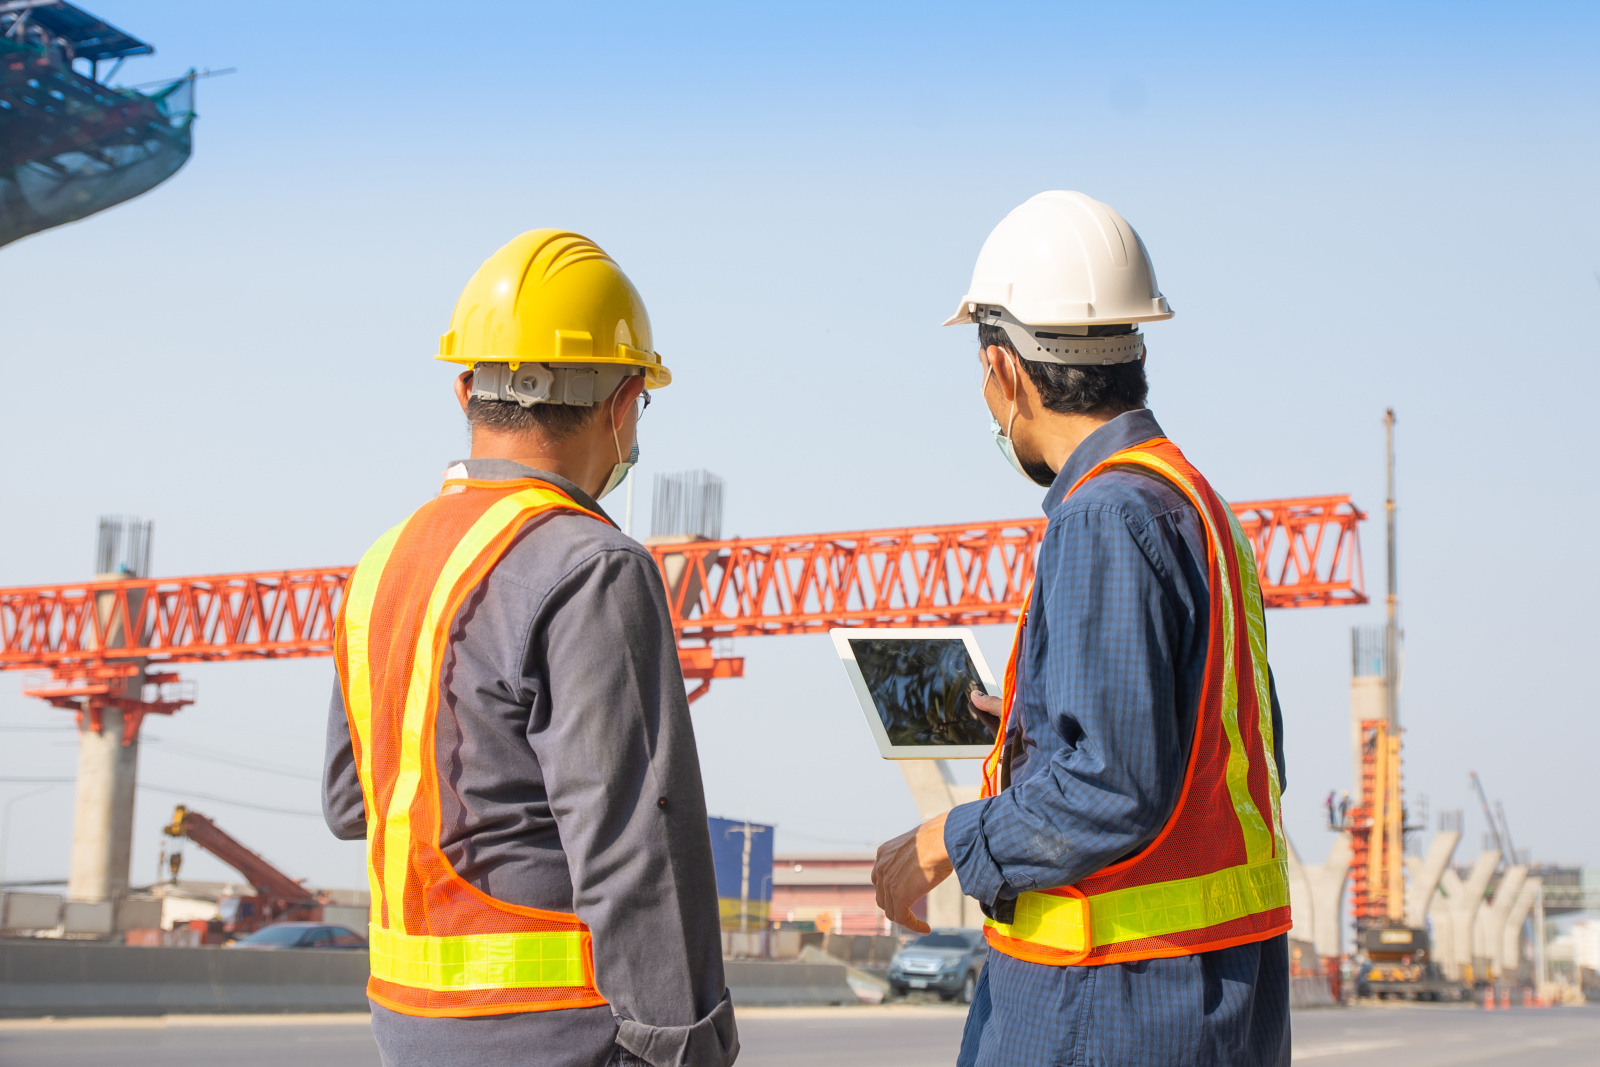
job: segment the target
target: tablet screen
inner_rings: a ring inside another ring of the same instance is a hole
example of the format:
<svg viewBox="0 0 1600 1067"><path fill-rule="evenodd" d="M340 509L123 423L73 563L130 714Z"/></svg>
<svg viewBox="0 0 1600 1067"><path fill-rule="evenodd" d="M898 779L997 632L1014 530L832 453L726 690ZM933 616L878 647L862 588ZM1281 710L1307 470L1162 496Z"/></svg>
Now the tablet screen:
<svg viewBox="0 0 1600 1067"><path fill-rule="evenodd" d="M848 638L848 642L881 719L891 746L943 746L992 745L995 735L992 727L972 713L969 698L971 690L986 691L962 639L892 639Z"/></svg>

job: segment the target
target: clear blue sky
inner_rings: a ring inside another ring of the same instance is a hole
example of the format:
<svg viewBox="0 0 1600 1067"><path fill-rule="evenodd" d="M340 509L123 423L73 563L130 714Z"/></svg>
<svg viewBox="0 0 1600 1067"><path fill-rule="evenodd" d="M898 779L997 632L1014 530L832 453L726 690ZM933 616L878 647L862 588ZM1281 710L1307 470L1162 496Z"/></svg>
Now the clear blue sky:
<svg viewBox="0 0 1600 1067"><path fill-rule="evenodd" d="M969 328L941 330L988 230L1014 205L1043 188L1077 188L1119 207L1145 239L1177 318L1148 327L1153 410L1222 493L1234 499L1349 491L1376 516L1365 528L1368 588L1382 591L1382 409L1398 409L1408 792L1467 812L1466 860L1483 830L1466 785L1475 768L1537 859L1600 863L1592 781L1600 739L1591 666L1597 633L1591 535L1599 516L1590 456L1600 319L1596 8L1582 4L1098 5L744 5L328 4L289 15L281 6L95 0L90 9L158 47L122 71L129 84L208 65L240 73L200 84L195 157L174 179L136 202L0 250L0 421L12 458L0 467L0 584L87 577L97 514L126 511L155 518L158 575L345 563L434 490L439 471L466 448L446 366L430 359L460 287L482 259L519 230L556 225L588 233L616 256L644 293L675 379L645 422L641 476L705 466L728 479L728 533L777 534L1036 514L1040 494L1007 469L988 439ZM916 816L896 770L877 759L825 638L744 640L747 679L719 684L694 710L712 812L777 822L779 850L864 848L910 825ZM149 725L143 780L261 804L314 809L315 784L196 758L178 749L196 745L313 772L318 763L331 664L314 662L184 669L200 686L197 706ZM1348 788L1348 628L1380 621L1376 606L1273 614L1270 647L1287 714L1289 832L1309 860L1327 851L1318 805L1329 788ZM288 871L326 885L362 885L360 848L330 841L320 822L195 801ZM17 806L9 875L46 877L66 872L71 788ZM0 732L0 775L73 772L71 734ZM141 794L134 879L152 878L170 796ZM9 675L0 676L0 724L64 723ZM1008 635L982 635L996 661Z"/></svg>

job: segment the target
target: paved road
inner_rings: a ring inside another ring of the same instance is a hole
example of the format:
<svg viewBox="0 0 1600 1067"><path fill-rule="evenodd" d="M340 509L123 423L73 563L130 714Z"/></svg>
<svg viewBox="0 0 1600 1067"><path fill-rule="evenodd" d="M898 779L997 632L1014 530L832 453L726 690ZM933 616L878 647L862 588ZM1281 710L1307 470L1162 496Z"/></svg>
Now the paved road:
<svg viewBox="0 0 1600 1067"><path fill-rule="evenodd" d="M0 1066L9 1067L243 1067L377 1067L379 1060L363 1016L241 1018L236 1017L179 1017L156 1020L0 1021ZM1295 1062L1321 1067L1371 1067L1376 1061L1415 1067L1588 1067L1600 1063L1600 1006L1491 1013L1449 1006L1309 1011L1295 1015ZM953 1063L964 1015L960 1009L927 1005L840 1009L760 1009L741 1012L742 1067L923 1067Z"/></svg>

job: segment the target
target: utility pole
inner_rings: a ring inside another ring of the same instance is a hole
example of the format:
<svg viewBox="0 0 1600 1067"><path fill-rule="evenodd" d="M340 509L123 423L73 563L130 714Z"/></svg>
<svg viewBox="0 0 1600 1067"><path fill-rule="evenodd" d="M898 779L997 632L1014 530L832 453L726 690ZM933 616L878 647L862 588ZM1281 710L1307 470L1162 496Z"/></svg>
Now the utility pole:
<svg viewBox="0 0 1600 1067"><path fill-rule="evenodd" d="M730 834L739 834L743 837L740 895L741 899L740 928L741 935L748 934L748 923L750 872L754 835L766 832L770 828L751 823L748 819L743 822L742 827L732 828L726 831Z"/></svg>
<svg viewBox="0 0 1600 1067"><path fill-rule="evenodd" d="M636 467L629 470L626 479L626 499L624 525L625 536L632 537L634 506L634 490L636 479Z"/></svg>

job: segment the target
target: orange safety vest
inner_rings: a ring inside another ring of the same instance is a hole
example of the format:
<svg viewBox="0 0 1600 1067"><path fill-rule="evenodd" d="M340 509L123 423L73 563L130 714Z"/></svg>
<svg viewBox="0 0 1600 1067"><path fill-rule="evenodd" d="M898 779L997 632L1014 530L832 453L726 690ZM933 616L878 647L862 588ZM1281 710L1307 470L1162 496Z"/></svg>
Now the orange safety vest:
<svg viewBox="0 0 1600 1067"><path fill-rule="evenodd" d="M532 517L558 508L598 517L546 482L530 479L504 481L446 480L443 492L377 541L365 554L348 583L336 630L335 654L367 816L367 874L371 896L369 997L396 1012L417 1016L459 1017L596 1006L606 1003L595 985L590 931L575 914L519 906L490 897L461 878L440 850L440 789L433 746L441 670L453 621L467 596L481 583Z"/></svg>
<svg viewBox="0 0 1600 1067"><path fill-rule="evenodd" d="M1289 895L1268 681L1263 603L1252 551L1232 511L1169 439L1155 438L1112 455L1077 481L1069 494L1110 467L1135 466L1151 470L1178 488L1196 506L1206 533L1210 613L1207 661L1186 775L1173 811L1154 840L1133 857L1108 866L1071 886L1019 894L1012 923L986 922L985 937L996 950L1017 958L1049 965L1093 965L1193 954L1266 939L1290 929ZM984 762L984 797L997 794L1028 607L1025 603L1005 674L1001 720L994 750Z"/></svg>

